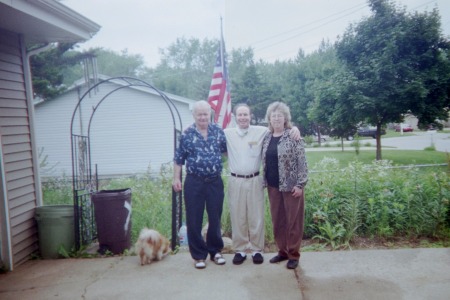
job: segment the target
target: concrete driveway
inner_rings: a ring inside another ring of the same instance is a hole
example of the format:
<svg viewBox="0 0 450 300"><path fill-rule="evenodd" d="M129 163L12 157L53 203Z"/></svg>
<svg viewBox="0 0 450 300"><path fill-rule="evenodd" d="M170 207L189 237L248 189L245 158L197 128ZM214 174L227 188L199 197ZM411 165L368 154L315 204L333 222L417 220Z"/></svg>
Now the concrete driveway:
<svg viewBox="0 0 450 300"><path fill-rule="evenodd" d="M437 151L446 152L450 152L450 133L438 133L435 131L433 132L414 132L412 136L395 137L387 138L382 138L381 143L383 147L392 147L396 149L413 150L423 150L427 147L434 145ZM375 141L373 141L373 145L377 145Z"/></svg>
<svg viewBox="0 0 450 300"><path fill-rule="evenodd" d="M287 270L285 263L271 264L267 261L275 254L265 254L265 262L261 265L254 265L249 258L242 265L236 266L231 263L233 255L226 254L227 263L223 266L218 266L209 261L205 270L194 269L189 253L185 252L168 256L162 261L140 267L138 258L134 256L87 259L35 260L24 263L12 272L0 275L0 300L17 300L82 299L86 300L103 299L164 299L197 300L210 299L219 300L242 299L294 300L309 299L313 300L332 299L358 299L417 300L421 299L448 300L450 296L450 248L435 249L365 250L352 251L312 252L302 253L300 265L296 270Z"/></svg>

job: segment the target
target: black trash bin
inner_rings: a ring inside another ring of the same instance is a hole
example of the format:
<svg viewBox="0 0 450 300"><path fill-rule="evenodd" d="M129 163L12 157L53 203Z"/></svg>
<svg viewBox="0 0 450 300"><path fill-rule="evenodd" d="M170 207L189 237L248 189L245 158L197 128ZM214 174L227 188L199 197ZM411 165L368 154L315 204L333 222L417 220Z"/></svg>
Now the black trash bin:
<svg viewBox="0 0 450 300"><path fill-rule="evenodd" d="M131 189L127 188L128 189L108 190L102 190L92 195L92 201L94 205L94 212L97 229L99 248L98 252L104 254L107 250L115 254L121 254L125 250L130 248L131 242Z"/></svg>

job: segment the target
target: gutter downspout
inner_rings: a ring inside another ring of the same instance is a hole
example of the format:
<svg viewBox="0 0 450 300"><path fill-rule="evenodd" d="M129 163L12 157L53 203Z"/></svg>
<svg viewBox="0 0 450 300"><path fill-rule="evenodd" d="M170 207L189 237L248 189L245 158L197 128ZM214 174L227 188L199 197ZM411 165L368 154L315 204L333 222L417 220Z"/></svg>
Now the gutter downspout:
<svg viewBox="0 0 450 300"><path fill-rule="evenodd" d="M7 194L5 189L6 185L6 177L3 159L0 159L0 194L0 199L5 199L2 202L4 206L0 207L0 216L5 219L0 221L0 227L4 227L4 230L0 231L1 236L0 237L0 257L4 264L4 267L11 271L13 270L13 255L11 241L11 236L9 210L8 211L9 206L7 200ZM0 158L3 158L2 147L0 147ZM0 146L1 144L1 134L0 136Z"/></svg>
<svg viewBox="0 0 450 300"><path fill-rule="evenodd" d="M34 175L35 180L36 202L36 206L42 206L43 202L41 182L40 173L39 163L38 148L37 146L34 121L35 121L34 110L32 82L30 62L30 57L38 54L42 52L46 51L51 48L52 44L47 44L42 47L26 52L24 37L21 34L22 53L24 72L25 86L27 98L27 103L30 122L30 137L32 152Z"/></svg>

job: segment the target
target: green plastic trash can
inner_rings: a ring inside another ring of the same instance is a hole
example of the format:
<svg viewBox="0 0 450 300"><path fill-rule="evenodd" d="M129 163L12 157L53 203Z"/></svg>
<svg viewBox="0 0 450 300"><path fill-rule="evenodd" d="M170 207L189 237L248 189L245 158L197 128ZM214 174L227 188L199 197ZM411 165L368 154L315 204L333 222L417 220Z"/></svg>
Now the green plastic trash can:
<svg viewBox="0 0 450 300"><path fill-rule="evenodd" d="M74 209L73 205L49 205L47 206L42 206L36 207L35 217L38 227L39 245L42 258L46 259L59 258L59 250L61 246L69 253L74 247L75 241L74 236Z"/></svg>

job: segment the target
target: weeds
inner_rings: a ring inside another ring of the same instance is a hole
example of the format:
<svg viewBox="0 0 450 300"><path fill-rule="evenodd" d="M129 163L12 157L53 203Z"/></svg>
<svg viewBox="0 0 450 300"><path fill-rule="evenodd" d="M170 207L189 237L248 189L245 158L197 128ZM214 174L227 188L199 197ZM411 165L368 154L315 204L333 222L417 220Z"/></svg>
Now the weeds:
<svg viewBox="0 0 450 300"><path fill-rule="evenodd" d="M335 250L344 244L343 242L345 235L346 231L343 226L342 224L338 224L332 225L327 220L324 225L320 226L319 227L320 234L314 235L313 239L317 238L318 239L326 242L326 244L329 244L333 250Z"/></svg>
<svg viewBox="0 0 450 300"><path fill-rule="evenodd" d="M78 250L74 248L73 248L69 251L68 252L62 244L58 249L58 253L61 257L68 258L93 258L98 257L97 253L92 254L87 251L87 247L86 245L82 245Z"/></svg>
<svg viewBox="0 0 450 300"><path fill-rule="evenodd" d="M322 241L333 249L348 247L351 241L357 237L382 239L400 237L440 238L448 239L450 235L450 219L449 215L450 183L448 173L437 169L427 171L412 167L400 169L393 168L392 163L388 161L373 162L372 164L364 164L356 160L349 163L347 167L342 168L336 159L326 157L310 168L309 182L305 189L305 229L304 238L314 237ZM142 227L154 228L166 236L171 238L172 214L172 190L171 185L172 171L169 166L164 166L157 178L151 177L150 173L136 177L115 179L103 184L100 189L113 189L132 188L132 242L136 241L139 232ZM71 184L67 179L61 178L47 182L43 189L45 204L67 204L72 203ZM266 194L265 217L265 242L271 246L274 242L271 218L268 200ZM231 236L231 225L227 198L225 198L222 220L222 229L225 235ZM63 256L67 257L77 257L80 253L71 251ZM227 189L227 177L223 175L225 190Z"/></svg>

